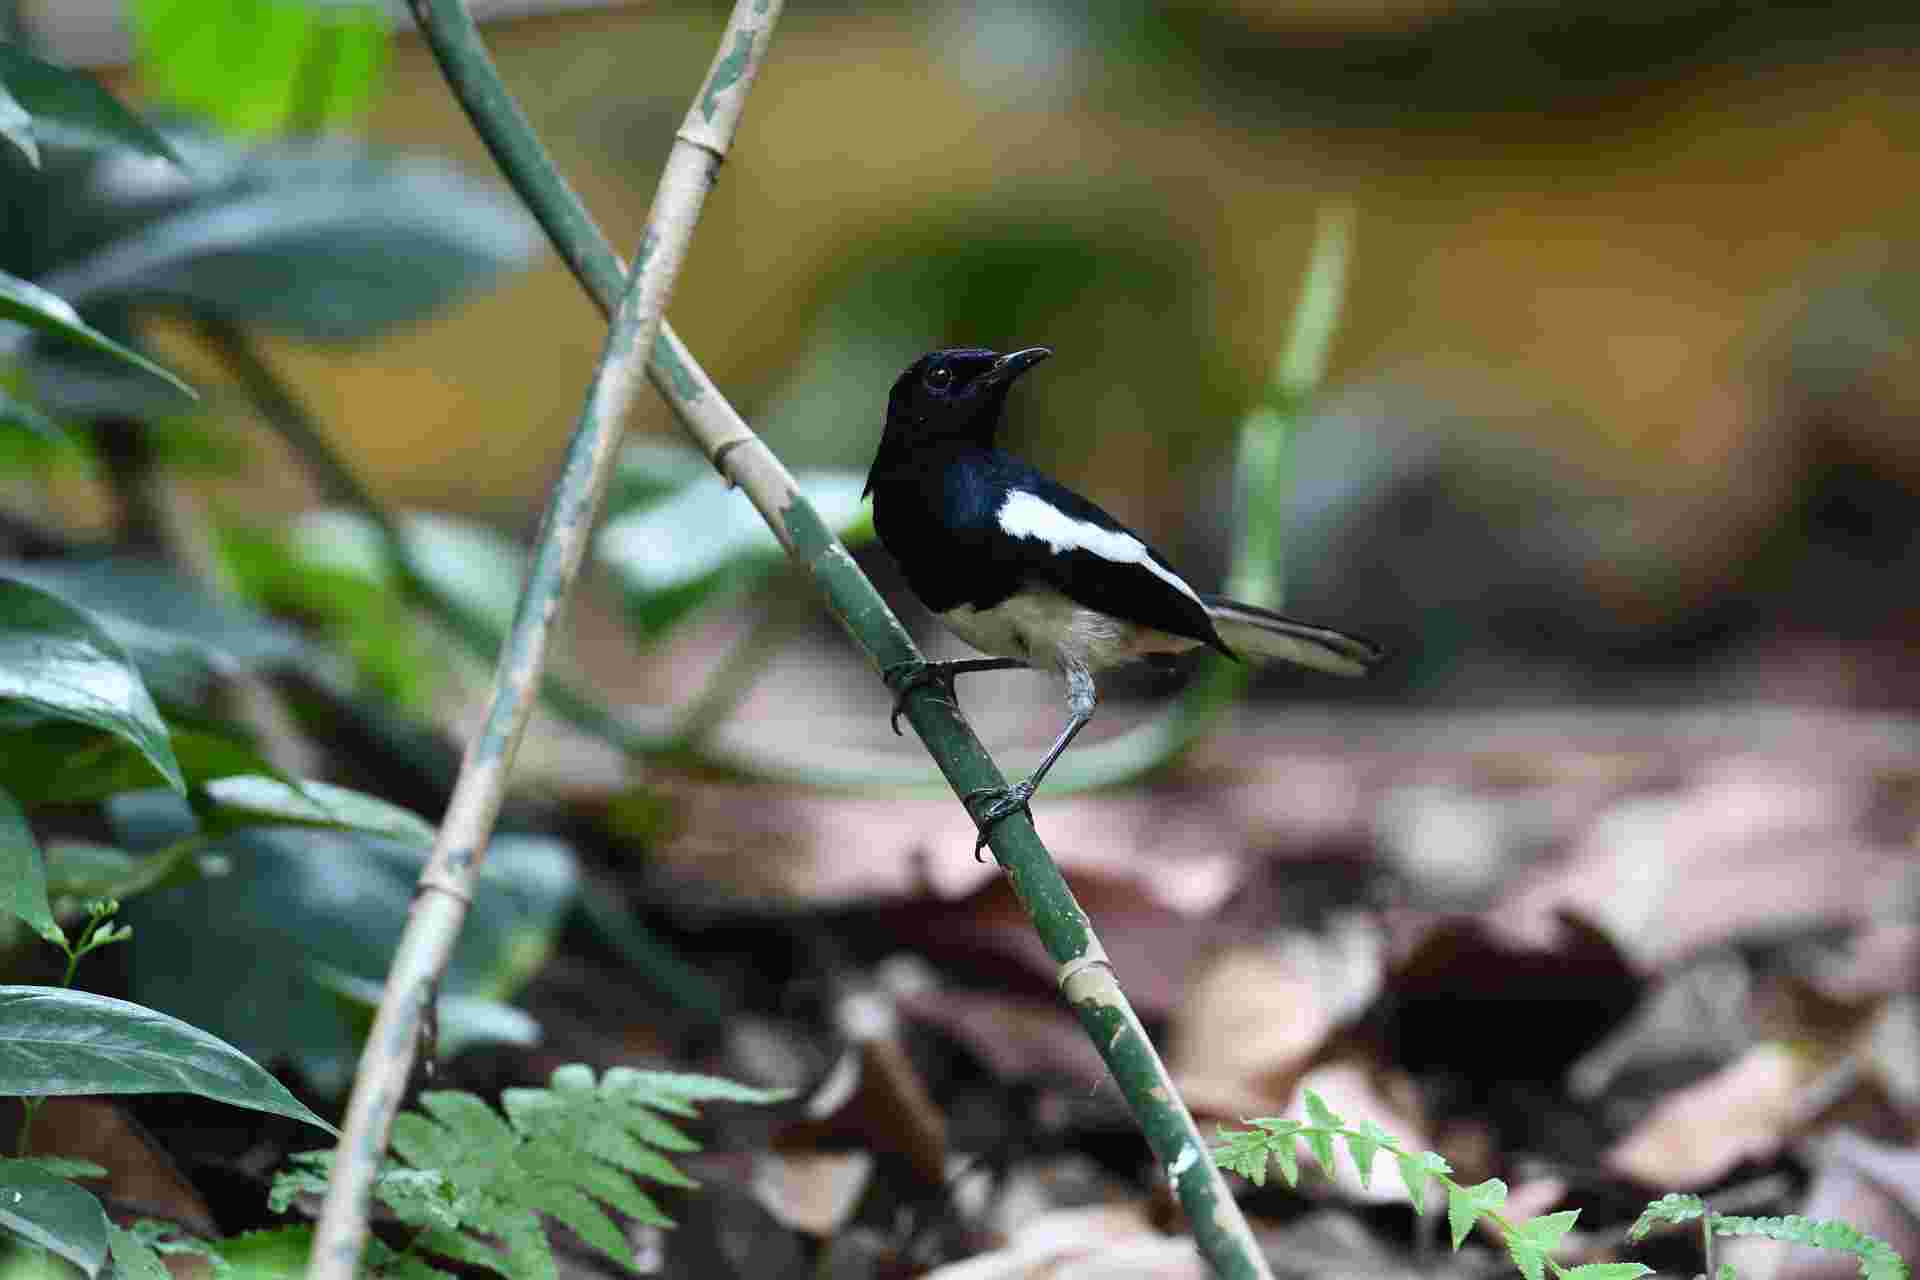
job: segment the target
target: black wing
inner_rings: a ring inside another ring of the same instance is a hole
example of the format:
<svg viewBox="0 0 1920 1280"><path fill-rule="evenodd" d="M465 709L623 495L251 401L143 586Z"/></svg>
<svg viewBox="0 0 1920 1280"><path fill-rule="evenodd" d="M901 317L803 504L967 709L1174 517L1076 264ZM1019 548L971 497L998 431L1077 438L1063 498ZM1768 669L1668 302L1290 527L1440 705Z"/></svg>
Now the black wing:
<svg viewBox="0 0 1920 1280"><path fill-rule="evenodd" d="M1156 550L1092 502L1009 455L994 450L989 466L974 473L985 481L982 492L948 509L965 511L1001 562L995 580L1008 586L1001 599L1019 585L1036 582L1050 586L1081 605L1133 623L1202 642L1227 651L1201 601Z"/></svg>

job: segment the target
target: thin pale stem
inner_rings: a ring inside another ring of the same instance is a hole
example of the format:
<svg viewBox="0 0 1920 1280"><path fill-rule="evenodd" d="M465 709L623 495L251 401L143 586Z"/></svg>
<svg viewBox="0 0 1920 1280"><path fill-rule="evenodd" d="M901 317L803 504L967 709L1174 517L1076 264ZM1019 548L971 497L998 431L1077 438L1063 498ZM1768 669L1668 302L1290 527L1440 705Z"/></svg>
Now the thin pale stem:
<svg viewBox="0 0 1920 1280"><path fill-rule="evenodd" d="M615 313L599 365L536 545L535 557L499 667L486 723L469 747L392 965L383 998L362 1054L314 1241L309 1273L316 1280L352 1280L365 1244L372 1184L417 1054L422 1027L465 917L522 734L535 704L556 618L578 572L618 451L620 439L708 191L740 118L745 98L764 59L781 0L739 0L727 25L720 49L668 157L635 267Z"/></svg>
<svg viewBox="0 0 1920 1280"><path fill-rule="evenodd" d="M1199 1247L1219 1275L1237 1280L1271 1276L1251 1231L1210 1157L1207 1145L1121 988L1102 947L1025 813L995 824L988 841L1056 965L1063 993L1101 1054L1185 1208ZM669 330L653 346L649 372L683 426L724 477L751 501L790 555L810 573L832 611L879 673L924 661L911 638L776 457L745 423ZM469 16L458 0L411 0L442 69L511 183L526 200L571 268L601 305L608 307L619 262L551 162L495 74ZM908 692L903 710L957 795L1007 784L960 712L936 687L922 685Z"/></svg>

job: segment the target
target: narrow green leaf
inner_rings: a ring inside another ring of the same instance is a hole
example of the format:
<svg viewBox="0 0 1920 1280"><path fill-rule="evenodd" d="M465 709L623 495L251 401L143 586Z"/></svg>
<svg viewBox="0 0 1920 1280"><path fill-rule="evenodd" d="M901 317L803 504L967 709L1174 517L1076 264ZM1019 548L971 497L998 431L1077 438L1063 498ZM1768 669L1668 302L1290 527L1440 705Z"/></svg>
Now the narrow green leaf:
<svg viewBox="0 0 1920 1280"><path fill-rule="evenodd" d="M25 1160L0 1159L0 1228L72 1262L90 1277L98 1275L107 1258L109 1224L100 1202L88 1191ZM0 1087L0 1093L16 1091Z"/></svg>
<svg viewBox="0 0 1920 1280"><path fill-rule="evenodd" d="M1361 1120L1356 1131L1345 1135L1347 1148L1354 1163L1363 1189L1370 1189L1374 1162L1382 1146L1391 1146L1393 1138L1371 1120Z"/></svg>
<svg viewBox="0 0 1920 1280"><path fill-rule="evenodd" d="M1315 1091L1309 1089L1304 1091L1304 1102L1309 1128L1303 1135L1322 1172L1331 1177L1335 1173L1334 1152L1334 1134L1328 1131L1342 1129L1344 1122Z"/></svg>
<svg viewBox="0 0 1920 1280"><path fill-rule="evenodd" d="M1450 1165L1434 1152L1423 1152L1416 1155L1396 1152L1395 1159L1399 1174L1417 1214L1424 1215L1427 1205L1427 1191L1431 1175L1450 1173Z"/></svg>
<svg viewBox="0 0 1920 1280"><path fill-rule="evenodd" d="M0 788L0 908L22 919L45 941L58 945L64 943L64 936L53 916L49 899L43 855L18 804L8 792Z"/></svg>
<svg viewBox="0 0 1920 1280"><path fill-rule="evenodd" d="M31 116L32 135L24 145L9 129L8 136L37 162L36 153L28 148L34 138L51 144L89 147L122 146L177 165L181 159L164 137L105 90L91 75L41 60L14 43L0 42L0 80L19 108Z"/></svg>
<svg viewBox="0 0 1920 1280"><path fill-rule="evenodd" d="M54 335L115 357L164 381L190 399L198 399L197 393L175 375L136 352L114 341L85 323L73 306L60 296L31 282L0 271L0 320L10 320L40 332Z"/></svg>
<svg viewBox="0 0 1920 1280"><path fill-rule="evenodd" d="M299 1102L270 1074L224 1041L161 1013L123 1000L57 988L0 985L0 1094L31 1096L108 1093L191 1093L241 1107L287 1116L335 1133L334 1128Z"/></svg>
<svg viewBox="0 0 1920 1280"><path fill-rule="evenodd" d="M1271 1157L1271 1143L1268 1135L1257 1130L1229 1130L1222 1126L1216 1129L1216 1144L1211 1151L1217 1167L1239 1174L1257 1186L1264 1186Z"/></svg>
<svg viewBox="0 0 1920 1280"><path fill-rule="evenodd" d="M113 732L139 749L176 791L185 792L185 782L157 708L127 653L90 617L47 591L10 579L0 577L0 706L9 703L56 718L89 724Z"/></svg>
<svg viewBox="0 0 1920 1280"><path fill-rule="evenodd" d="M1297 1188L1299 1184L1298 1149L1298 1136L1289 1135L1272 1142L1271 1153L1274 1161L1280 1169L1283 1179L1290 1188Z"/></svg>
<svg viewBox="0 0 1920 1280"><path fill-rule="evenodd" d="M1452 1247L1457 1250L1481 1214L1489 1210L1497 1210L1505 1201L1507 1188L1502 1180L1490 1179L1469 1188L1451 1184L1447 1186L1448 1200L1447 1208Z"/></svg>
<svg viewBox="0 0 1920 1280"><path fill-rule="evenodd" d="M34 168L38 168L41 163L39 148L33 133L31 115L5 85L4 75L0 73L0 136L17 148Z"/></svg>
<svg viewBox="0 0 1920 1280"><path fill-rule="evenodd" d="M601 1086L602 1095L645 1103L673 1113L690 1117L697 1114L693 1102L722 1101L753 1105L771 1105L794 1096L791 1090L753 1087L723 1078L701 1074L640 1070L614 1066L603 1074Z"/></svg>
<svg viewBox="0 0 1920 1280"><path fill-rule="evenodd" d="M1697 1219L1707 1211L1705 1205L1699 1196L1680 1193L1670 1193L1657 1200L1649 1203L1628 1231L1628 1240L1642 1239L1656 1224L1679 1224Z"/></svg>
<svg viewBox="0 0 1920 1280"><path fill-rule="evenodd" d="M1585 1264L1561 1270L1558 1274L1561 1280L1637 1280L1641 1277L1655 1274L1652 1269L1638 1263L1627 1262Z"/></svg>
<svg viewBox="0 0 1920 1280"><path fill-rule="evenodd" d="M1506 1239L1510 1255L1527 1280L1543 1280L1548 1257L1578 1218L1578 1210L1570 1210L1532 1218L1519 1225Z"/></svg>
<svg viewBox="0 0 1920 1280"><path fill-rule="evenodd" d="M1534 1217L1520 1224L1515 1230L1518 1235L1549 1249L1556 1247L1577 1221L1580 1210L1572 1209Z"/></svg>
<svg viewBox="0 0 1920 1280"><path fill-rule="evenodd" d="M228 830L252 825L295 825L366 833L429 849L435 838L435 828L412 812L371 795L316 781L305 781L296 785L259 774L217 779L206 784L204 790L217 806L216 820Z"/></svg>
<svg viewBox="0 0 1920 1280"><path fill-rule="evenodd" d="M109 1170L90 1161L54 1156L36 1155L21 1158L21 1163L31 1165L53 1176L75 1181L105 1178Z"/></svg>
<svg viewBox="0 0 1920 1280"><path fill-rule="evenodd" d="M1510 1257L1525 1280L1545 1280L1546 1251L1534 1243L1516 1236L1508 1236L1506 1243Z"/></svg>

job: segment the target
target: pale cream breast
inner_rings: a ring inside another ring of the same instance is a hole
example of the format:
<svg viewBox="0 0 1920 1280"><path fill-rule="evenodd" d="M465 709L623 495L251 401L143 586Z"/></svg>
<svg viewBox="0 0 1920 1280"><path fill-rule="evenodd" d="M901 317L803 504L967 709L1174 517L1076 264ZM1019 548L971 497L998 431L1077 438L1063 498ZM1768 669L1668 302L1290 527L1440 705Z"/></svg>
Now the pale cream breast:
<svg viewBox="0 0 1920 1280"><path fill-rule="evenodd" d="M1199 641L1120 621L1084 607L1055 591L1023 591L987 611L963 606L939 615L950 629L972 647L990 655L1017 659L1043 669L1099 671L1154 653L1179 653L1198 646Z"/></svg>

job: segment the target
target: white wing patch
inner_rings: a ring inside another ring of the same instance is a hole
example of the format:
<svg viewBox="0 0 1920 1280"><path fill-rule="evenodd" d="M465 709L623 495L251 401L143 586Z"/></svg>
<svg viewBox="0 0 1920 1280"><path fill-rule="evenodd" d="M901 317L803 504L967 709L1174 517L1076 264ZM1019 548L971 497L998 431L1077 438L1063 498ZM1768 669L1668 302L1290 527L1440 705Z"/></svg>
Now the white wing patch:
<svg viewBox="0 0 1920 1280"><path fill-rule="evenodd" d="M1181 578L1154 559L1143 542L1132 535L1073 518L1031 492L1012 491L996 513L1001 529L1012 537L1040 539L1055 553L1071 550L1085 551L1111 562L1140 565L1204 608L1196 592Z"/></svg>

